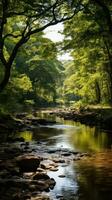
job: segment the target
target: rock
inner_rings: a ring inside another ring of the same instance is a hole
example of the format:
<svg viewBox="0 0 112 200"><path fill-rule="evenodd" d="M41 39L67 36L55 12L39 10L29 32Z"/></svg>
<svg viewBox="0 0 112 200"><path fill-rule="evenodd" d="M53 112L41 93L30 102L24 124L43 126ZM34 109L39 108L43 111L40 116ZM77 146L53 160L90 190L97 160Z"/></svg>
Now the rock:
<svg viewBox="0 0 112 200"><path fill-rule="evenodd" d="M17 158L17 164L21 172L35 172L39 166L41 158L40 160L40 157L36 157L31 155L23 155L25 156L21 156Z"/></svg>
<svg viewBox="0 0 112 200"><path fill-rule="evenodd" d="M60 154L63 156L71 156L71 153L67 152Z"/></svg>
<svg viewBox="0 0 112 200"><path fill-rule="evenodd" d="M40 166L42 169L46 169L46 165L45 164L41 164Z"/></svg>
<svg viewBox="0 0 112 200"><path fill-rule="evenodd" d="M49 178L51 179L47 180L48 186L49 184L50 189L53 189L56 184L56 182L53 178Z"/></svg>
<svg viewBox="0 0 112 200"><path fill-rule="evenodd" d="M43 192L44 191L49 192L50 185L48 185L50 184L46 182L48 181L40 180L38 181L37 182L36 187L36 191L40 191Z"/></svg>
<svg viewBox="0 0 112 200"><path fill-rule="evenodd" d="M55 149L49 149L47 152L47 153L52 154L52 153L56 153L58 151Z"/></svg>
<svg viewBox="0 0 112 200"><path fill-rule="evenodd" d="M53 159L53 162L58 163L65 163L65 160L63 159Z"/></svg>
<svg viewBox="0 0 112 200"><path fill-rule="evenodd" d="M18 113L18 115L17 113L15 117L21 119L25 117L26 117L27 113Z"/></svg>
<svg viewBox="0 0 112 200"><path fill-rule="evenodd" d="M36 185L29 185L29 190L32 192L37 190L37 189Z"/></svg>
<svg viewBox="0 0 112 200"><path fill-rule="evenodd" d="M28 150L29 148L29 146L25 146L24 149L24 150Z"/></svg>
<svg viewBox="0 0 112 200"><path fill-rule="evenodd" d="M38 180L42 179L47 180L51 178L45 173L41 172L37 172L33 177L33 180Z"/></svg>
<svg viewBox="0 0 112 200"><path fill-rule="evenodd" d="M45 195L38 195L37 197L32 200L50 200L49 196Z"/></svg>
<svg viewBox="0 0 112 200"><path fill-rule="evenodd" d="M57 177L63 178L66 176L63 174L61 175L60 175Z"/></svg>
<svg viewBox="0 0 112 200"><path fill-rule="evenodd" d="M45 162L41 164L40 163L40 167L43 169L49 170L50 169L54 169L58 167L58 164L51 162Z"/></svg>
<svg viewBox="0 0 112 200"><path fill-rule="evenodd" d="M70 151L70 153L72 153L74 155L76 155L80 153L77 151Z"/></svg>
<svg viewBox="0 0 112 200"><path fill-rule="evenodd" d="M45 172L43 168L38 168L37 171L40 172Z"/></svg>
<svg viewBox="0 0 112 200"><path fill-rule="evenodd" d="M50 168L50 171L55 171L53 172L58 171L58 168L52 168L54 167Z"/></svg>
<svg viewBox="0 0 112 200"><path fill-rule="evenodd" d="M57 200L58 199L63 198L63 195L56 195Z"/></svg>
<svg viewBox="0 0 112 200"><path fill-rule="evenodd" d="M21 194L19 193L15 193L17 194L13 194L12 197L13 200L20 200L21 198Z"/></svg>
<svg viewBox="0 0 112 200"><path fill-rule="evenodd" d="M67 164L62 164L61 167L67 167L69 165Z"/></svg>
<svg viewBox="0 0 112 200"><path fill-rule="evenodd" d="M56 183L54 179L49 177L46 173L35 173L37 174L33 176L33 180L37 180L38 182L38 184L36 186L37 189L41 191L49 191L49 189L53 189Z"/></svg>
<svg viewBox="0 0 112 200"><path fill-rule="evenodd" d="M23 199L28 200L32 199L31 198L31 195L29 194L25 194L23 198ZM17 199L16 198L16 200L17 200Z"/></svg>
<svg viewBox="0 0 112 200"><path fill-rule="evenodd" d="M81 159L80 157L77 157L73 158L73 161L77 161Z"/></svg>

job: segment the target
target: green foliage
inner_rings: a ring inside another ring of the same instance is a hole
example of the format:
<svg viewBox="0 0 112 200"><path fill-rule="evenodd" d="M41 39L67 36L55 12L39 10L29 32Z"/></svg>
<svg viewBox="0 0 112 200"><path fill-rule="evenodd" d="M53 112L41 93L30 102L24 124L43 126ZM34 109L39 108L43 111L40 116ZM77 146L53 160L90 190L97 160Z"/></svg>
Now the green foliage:
<svg viewBox="0 0 112 200"><path fill-rule="evenodd" d="M57 86L59 84L61 75L62 65L57 59L57 50L53 42L48 39L44 37L44 34L38 34L37 36L33 36L29 42L22 48L20 50L17 55L17 56L13 65L13 70L11 76L11 80L6 90L3 91L0 95L0 105L4 111L5 112L9 111L10 112L15 112L23 110L28 110L33 108L34 107L43 107L48 106L54 104L56 100ZM7 40L6 47L7 54L11 51L16 41L16 37L10 44L10 39ZM3 74L3 70L1 70L2 72ZM30 48L27 47L30 46Z"/></svg>
<svg viewBox="0 0 112 200"><path fill-rule="evenodd" d="M112 20L111 16L112 8L112 1L99 0L91 1L87 0L75 1L70 0L64 1L46 0L48 1L38 0L31 1L25 0L8 0L6 5L6 1L0 2L0 21L1 19L0 28L1 32L0 39L0 46L1 50L0 59L0 80L3 80L6 69L13 67L9 84L6 90L0 94L0 102L1 110L8 111L15 111L40 106L47 106L57 103L63 105L64 103L69 104L74 104L74 102L79 106L83 103L84 105L89 104L99 104L112 103ZM70 17L70 21L65 23L64 29L65 41L60 45L63 50L71 53L73 60L69 62L61 63L57 60L57 48L55 44L44 36L43 30L49 26L65 20ZM9 76L4 86L7 84L10 76L10 70L9 72ZM71 15L75 13L75 17L72 19Z"/></svg>
<svg viewBox="0 0 112 200"><path fill-rule="evenodd" d="M96 3L97 1L89 3L90 2L85 1L86 6L83 11L78 13L70 23L66 22L64 32L65 36L66 34L65 40L63 46L63 50L67 51L71 51L71 56L73 57L73 61L65 64L65 73L66 77L63 84L64 92L63 90L64 96L72 94L78 96L80 100L79 104L83 103L83 104L87 103L91 104L104 103L108 103L112 102L111 94L112 92L112 78L111 73L112 67L111 56L112 58L111 51L112 53L111 39L109 25L107 22L107 12L103 13L102 4L100 5ZM110 4L106 5L104 1L103 4L104 4L103 8L106 7L108 11L112 9L112 5ZM78 100L78 99L74 101L76 102Z"/></svg>

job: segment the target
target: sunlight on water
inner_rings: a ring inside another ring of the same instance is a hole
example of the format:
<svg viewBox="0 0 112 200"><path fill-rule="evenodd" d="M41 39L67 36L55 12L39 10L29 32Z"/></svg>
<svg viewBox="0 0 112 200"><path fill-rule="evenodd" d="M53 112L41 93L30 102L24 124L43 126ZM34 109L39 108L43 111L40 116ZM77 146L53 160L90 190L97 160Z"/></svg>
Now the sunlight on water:
<svg viewBox="0 0 112 200"><path fill-rule="evenodd" d="M24 132L20 132L20 137L21 137L25 139L25 141L32 141L32 132L30 131L22 131Z"/></svg>
<svg viewBox="0 0 112 200"><path fill-rule="evenodd" d="M67 194L71 193L73 195L77 193L78 187L76 180L75 182L76 176L75 172L74 170L72 166L73 165L69 165L66 167L59 167L59 170L56 172L50 172L47 174L51 177L55 177L54 178L57 183L56 186L55 186L53 191L51 191L51 195L53 198L53 200L57 198L55 197L58 195L63 195L63 191L65 193L69 193ZM60 178L59 176L60 174L63 175L64 173L65 177L64 178Z"/></svg>
<svg viewBox="0 0 112 200"><path fill-rule="evenodd" d="M46 125L46 127L51 128L63 130L70 129L68 130L72 129L76 128L76 127L69 125L57 124L55 125Z"/></svg>

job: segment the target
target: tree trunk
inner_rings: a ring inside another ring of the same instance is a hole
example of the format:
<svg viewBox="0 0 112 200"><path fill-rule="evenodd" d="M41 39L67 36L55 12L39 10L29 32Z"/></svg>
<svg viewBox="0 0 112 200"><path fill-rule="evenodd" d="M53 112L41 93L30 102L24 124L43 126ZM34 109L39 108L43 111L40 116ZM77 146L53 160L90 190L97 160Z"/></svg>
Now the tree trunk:
<svg viewBox="0 0 112 200"><path fill-rule="evenodd" d="M97 80L95 82L95 86L96 98L96 102L97 104L101 102L101 94L99 84Z"/></svg>
<svg viewBox="0 0 112 200"><path fill-rule="evenodd" d="M5 70L3 79L1 83L0 84L0 92L2 92L8 83L9 81L10 76L11 68L10 66L5 66Z"/></svg>
<svg viewBox="0 0 112 200"><path fill-rule="evenodd" d="M109 42L111 41L106 41L104 37L103 40L104 38L104 43L107 53L108 59L108 63L106 67L106 71L108 74L109 80L108 78L109 92L109 102L112 106L112 57L111 48L111 44Z"/></svg>
<svg viewBox="0 0 112 200"><path fill-rule="evenodd" d="M1 50L2 54L0 54L0 58L5 69L4 76L3 80L2 81L0 84L0 92L2 92L2 91L7 85L9 81L11 69L13 63L19 49L23 44L27 42L28 38L26 38L23 36L18 42L13 49L12 52L8 61L6 61L4 56L3 53L3 49Z"/></svg>
<svg viewBox="0 0 112 200"><path fill-rule="evenodd" d="M109 65L110 69L109 71L111 72L107 75L109 75L109 91L110 95L109 100L109 102L112 106L112 62L110 66Z"/></svg>

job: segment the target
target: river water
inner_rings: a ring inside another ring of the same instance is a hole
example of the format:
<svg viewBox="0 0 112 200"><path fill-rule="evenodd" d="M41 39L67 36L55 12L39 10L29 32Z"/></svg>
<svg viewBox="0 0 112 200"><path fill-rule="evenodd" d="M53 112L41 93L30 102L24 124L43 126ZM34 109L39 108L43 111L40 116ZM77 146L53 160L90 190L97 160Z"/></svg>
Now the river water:
<svg viewBox="0 0 112 200"><path fill-rule="evenodd" d="M50 191L49 195L53 200L57 199L70 200L112 200L112 133L107 133L95 127L91 127L87 126L71 121L66 121L52 116L47 113L41 113L38 117L56 120L58 124L46 126L40 126L36 132L32 132L28 131L21 132L21 136L25 138L28 141L39 141L37 140L47 141L47 145L50 149L55 148L65 148L76 151L83 152L90 152L94 156L86 158L79 161L75 161L64 166L60 166L58 171L54 172L48 172L49 176L54 178L56 181L56 185L53 190ZM65 177L61 178L58 176L62 173Z"/></svg>

